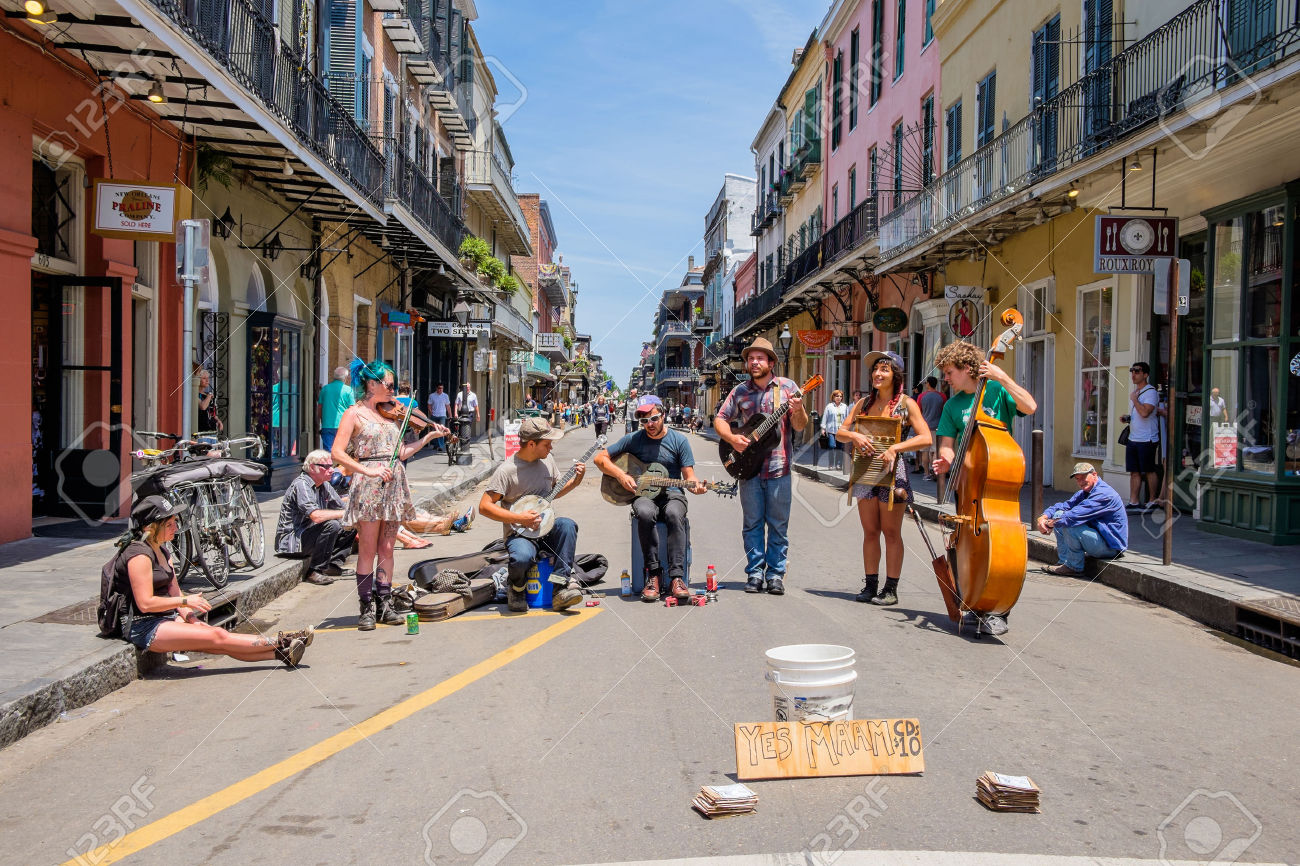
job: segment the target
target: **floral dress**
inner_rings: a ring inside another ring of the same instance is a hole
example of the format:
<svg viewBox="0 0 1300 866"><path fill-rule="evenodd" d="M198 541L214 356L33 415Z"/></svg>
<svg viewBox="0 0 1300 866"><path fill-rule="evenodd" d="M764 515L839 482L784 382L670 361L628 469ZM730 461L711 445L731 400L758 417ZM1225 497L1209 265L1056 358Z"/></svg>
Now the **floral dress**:
<svg viewBox="0 0 1300 866"><path fill-rule="evenodd" d="M400 460L392 465L393 479L386 483L379 478L357 473L353 477L342 523L347 526L354 526L359 523L379 520L399 522L415 518L416 514L403 464ZM397 425L387 421L377 421L363 417L358 414L352 437L347 447L347 453L368 468L387 465L398 443L399 431Z"/></svg>
<svg viewBox="0 0 1300 866"><path fill-rule="evenodd" d="M895 502L902 502L908 505L913 504L913 495L908 474L907 463L901 455L895 460L893 489ZM890 502L890 485L880 485L869 487L860 483L854 483L851 496L855 499L875 498L886 504ZM886 416L901 416L905 429L907 413L906 405L899 393L886 408Z"/></svg>

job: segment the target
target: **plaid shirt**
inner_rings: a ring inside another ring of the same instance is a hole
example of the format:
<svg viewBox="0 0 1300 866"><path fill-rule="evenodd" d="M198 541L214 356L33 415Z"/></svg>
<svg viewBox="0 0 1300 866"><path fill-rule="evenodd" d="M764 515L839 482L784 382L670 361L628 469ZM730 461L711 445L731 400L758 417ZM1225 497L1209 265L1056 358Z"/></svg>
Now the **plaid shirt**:
<svg viewBox="0 0 1300 866"><path fill-rule="evenodd" d="M791 380L775 376L767 388L761 389L754 385L752 380L737 385L730 393L718 411L718 416L725 421L737 420L742 424L756 414L774 412L774 385L781 389L780 406L799 394L798 385ZM792 462L793 448L791 420L788 412L780 424L780 444L771 451L759 476L765 479L776 478L787 475Z"/></svg>

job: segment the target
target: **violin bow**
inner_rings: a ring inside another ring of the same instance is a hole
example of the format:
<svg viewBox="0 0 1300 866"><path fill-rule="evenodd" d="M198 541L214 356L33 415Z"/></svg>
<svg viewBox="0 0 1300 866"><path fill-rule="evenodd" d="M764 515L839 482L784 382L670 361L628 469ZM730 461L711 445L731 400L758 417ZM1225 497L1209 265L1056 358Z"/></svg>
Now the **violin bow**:
<svg viewBox="0 0 1300 866"><path fill-rule="evenodd" d="M412 412L412 407L402 403L394 397L394 401L399 405L403 405L406 410L403 418L403 422L399 430L399 435L393 453L390 458L388 467L391 471L395 465L399 453L403 443L405 434L408 427Z"/></svg>

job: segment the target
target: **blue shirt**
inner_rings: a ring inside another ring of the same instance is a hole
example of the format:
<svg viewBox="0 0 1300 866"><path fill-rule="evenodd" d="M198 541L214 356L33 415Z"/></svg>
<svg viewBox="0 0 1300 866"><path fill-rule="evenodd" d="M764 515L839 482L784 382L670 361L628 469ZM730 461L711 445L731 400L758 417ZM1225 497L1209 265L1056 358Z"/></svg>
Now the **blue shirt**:
<svg viewBox="0 0 1300 866"><path fill-rule="evenodd" d="M676 479L682 479L682 469L695 466L692 448L686 436L678 431L669 429L661 439L653 439L643 429L626 435L607 448L611 460L624 453L628 453L647 464L658 463L667 470L669 477ZM681 491L677 489L669 490L671 494L680 495Z"/></svg>
<svg viewBox="0 0 1300 866"><path fill-rule="evenodd" d="M1114 488L1099 478L1091 491L1080 490L1064 503L1054 505L1045 510L1044 515L1055 520L1056 526L1088 525L1095 529L1102 540L1111 548L1118 551L1126 550L1128 545L1129 526L1124 502Z"/></svg>

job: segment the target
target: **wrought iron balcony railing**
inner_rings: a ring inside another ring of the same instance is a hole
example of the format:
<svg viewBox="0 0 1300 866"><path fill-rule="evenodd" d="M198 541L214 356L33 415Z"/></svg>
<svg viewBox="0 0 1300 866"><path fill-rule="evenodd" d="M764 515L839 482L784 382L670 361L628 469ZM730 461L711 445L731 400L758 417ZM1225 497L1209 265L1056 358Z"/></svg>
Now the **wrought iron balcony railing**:
<svg viewBox="0 0 1300 866"><path fill-rule="evenodd" d="M272 23L251 0L204 0L202 4L185 0L149 0L161 12L171 19L194 43L229 73L232 79L256 97L265 108L291 130L297 139L344 179L365 199L378 205L383 199L384 159L350 111L331 94L322 81L312 74L301 56L294 50L292 40L280 40Z"/></svg>
<svg viewBox="0 0 1300 866"><path fill-rule="evenodd" d="M1250 76L1300 53L1300 8L1295 4L1258 4L1267 13L1225 17L1222 0L1198 0L1169 21L1066 88L984 146L936 178L921 194L901 203L891 212L881 209L880 244L882 259L895 257L991 205L1099 153L1137 132L1181 112L1208 106L1228 88L1250 81Z"/></svg>
<svg viewBox="0 0 1300 866"><path fill-rule="evenodd" d="M423 226L447 247L451 254L456 255L466 234L465 224L438 191L433 180L399 148L391 144L387 148L385 194L409 210Z"/></svg>
<svg viewBox="0 0 1300 866"><path fill-rule="evenodd" d="M775 217L781 212L781 208L778 191L769 191L756 203L756 207L751 219L751 234L757 236L774 221Z"/></svg>
<svg viewBox="0 0 1300 866"><path fill-rule="evenodd" d="M494 187L510 214L520 234L531 243L530 234L526 220L518 203L518 198L513 186L510 173L496 153L492 151L473 150L465 153L465 183L472 185L490 186Z"/></svg>

